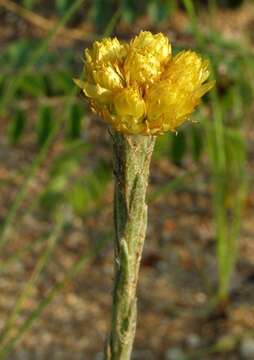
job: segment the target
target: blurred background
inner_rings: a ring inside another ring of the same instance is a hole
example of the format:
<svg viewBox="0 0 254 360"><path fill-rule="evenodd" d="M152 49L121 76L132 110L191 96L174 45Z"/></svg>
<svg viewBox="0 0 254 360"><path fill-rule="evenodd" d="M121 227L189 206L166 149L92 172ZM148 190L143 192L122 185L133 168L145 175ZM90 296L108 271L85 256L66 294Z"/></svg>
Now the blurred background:
<svg viewBox="0 0 254 360"><path fill-rule="evenodd" d="M113 233L112 212L113 182L111 168L111 141L105 124L92 115L72 79L81 75L83 64L83 49L102 36L116 36L127 41L141 30L166 33L172 42L175 54L182 49L194 49L211 60L212 76L217 82L216 89L205 97L202 104L192 117L194 124L188 123L180 128L177 134L169 133L158 138L152 163L148 202L150 207L148 232L141 269L139 289L139 317L133 360L254 359L254 201L253 180L254 152L253 148L254 78L254 1L232 0L153 0L143 1L121 0L19 0L0 0L0 249L0 359L19 360L69 360L102 359L102 351L109 324L113 270Z"/></svg>

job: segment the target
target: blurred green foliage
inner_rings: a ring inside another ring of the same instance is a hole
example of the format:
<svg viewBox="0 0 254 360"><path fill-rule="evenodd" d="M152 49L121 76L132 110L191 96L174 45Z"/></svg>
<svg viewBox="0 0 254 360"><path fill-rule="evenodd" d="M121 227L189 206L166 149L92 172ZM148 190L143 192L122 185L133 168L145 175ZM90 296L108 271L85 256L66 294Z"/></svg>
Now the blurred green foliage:
<svg viewBox="0 0 254 360"><path fill-rule="evenodd" d="M19 141L25 128L26 118L25 112L20 109L17 109L14 113L13 117L9 123L8 126L8 139L10 144L12 145L16 145Z"/></svg>
<svg viewBox="0 0 254 360"><path fill-rule="evenodd" d="M185 10L190 19L189 27L185 30L189 38L194 39L193 47L211 59L213 75L217 82L217 87L210 97L206 97L202 105L192 118L196 122L191 126L185 125L175 134L166 134L158 138L155 149L154 159L164 158L185 170L187 159L200 172L204 166L209 173L213 200L213 215L216 226L216 252L218 267L218 297L224 299L229 296L231 280L237 258L237 249L246 194L248 190L248 175L246 169L246 161L248 153L244 130L252 103L254 88L254 65L253 54L244 44L224 38L222 33L211 28L206 32L200 31L198 14L201 7L216 14L220 6L236 7L241 5L242 1L230 0L190 1L164 0L134 1L130 0L88 1L84 6L82 1L64 0L55 0L51 10L59 19L58 26L70 21L77 25L82 21L93 22L96 33L92 34L94 38L99 37L104 33L114 32L117 21L130 24L145 16L149 18L149 26L161 29L179 7ZM15 151L17 145L22 146L24 136L29 129L28 124L33 124L34 138L37 153L26 173L25 180L17 194L0 230L0 246L6 246L9 234L6 230L12 228L19 209L28 191L29 184L37 175L40 168L57 136L62 135L63 151L52 162L49 168L47 182L37 198L32 200L32 209L37 206L49 219L56 219L63 209L83 218L99 207L111 178L111 166L102 160L87 173L83 174L83 161L94 146L87 137L87 115L84 102L77 94L77 90L72 79L82 70L80 45L60 46L49 46L56 29L50 31L46 38L39 41L31 37L17 38L3 46L0 53L0 107L7 119L6 136L11 151ZM179 189L186 179L181 176L175 178L171 183L161 186L151 199L160 194ZM22 6L37 12L44 11L44 2L37 0L22 0ZM3 352L4 355L17 342L15 338ZM178 52L183 47L189 47L189 43L174 47ZM37 309L39 314L46 302ZM53 289L52 297L58 292ZM31 325L25 322L25 329ZM57 232L60 223L56 222ZM71 8L77 3L76 10ZM18 335L24 331L21 327ZM15 227L20 226L15 220ZM37 316L36 310L33 316Z"/></svg>

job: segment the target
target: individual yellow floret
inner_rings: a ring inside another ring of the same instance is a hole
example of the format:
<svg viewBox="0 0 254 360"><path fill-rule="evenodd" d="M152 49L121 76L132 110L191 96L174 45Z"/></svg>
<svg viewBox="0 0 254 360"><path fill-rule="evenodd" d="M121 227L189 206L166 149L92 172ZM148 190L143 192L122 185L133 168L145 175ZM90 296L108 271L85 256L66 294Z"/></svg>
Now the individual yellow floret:
<svg viewBox="0 0 254 360"><path fill-rule="evenodd" d="M168 38L161 33L154 35L147 31L142 32L131 41L124 65L124 71L126 76L127 82L132 84L145 85L152 82L157 81L163 71L166 64L170 61L171 55L171 46L169 42Z"/></svg>

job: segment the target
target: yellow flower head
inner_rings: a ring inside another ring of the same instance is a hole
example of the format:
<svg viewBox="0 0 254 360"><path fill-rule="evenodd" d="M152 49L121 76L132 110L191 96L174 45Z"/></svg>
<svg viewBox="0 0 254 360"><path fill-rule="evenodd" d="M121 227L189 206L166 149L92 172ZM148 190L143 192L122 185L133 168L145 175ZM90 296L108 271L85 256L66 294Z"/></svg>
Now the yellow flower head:
<svg viewBox="0 0 254 360"><path fill-rule="evenodd" d="M171 47L168 38L161 33L155 35L146 31L141 33L128 44L119 41L115 38L106 38L101 41L96 41L90 49L85 49L85 64L84 68L85 76L84 81L76 80L76 84L81 87L93 110L118 131L129 134L160 134L170 130L174 131L179 126L186 121L199 103L202 96L214 86L214 81L207 81L209 74L209 63L194 52L190 51L184 51L172 58Z"/></svg>

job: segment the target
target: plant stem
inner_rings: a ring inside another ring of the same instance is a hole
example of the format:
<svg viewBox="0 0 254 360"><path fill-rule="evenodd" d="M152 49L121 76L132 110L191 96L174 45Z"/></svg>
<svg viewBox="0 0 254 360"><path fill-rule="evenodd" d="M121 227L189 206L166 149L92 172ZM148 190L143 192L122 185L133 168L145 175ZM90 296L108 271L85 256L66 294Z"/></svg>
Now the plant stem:
<svg viewBox="0 0 254 360"><path fill-rule="evenodd" d="M155 137L138 135L123 135L116 132L112 134L113 140L113 161L115 180L114 211L115 241L115 274L113 298L111 332L106 346L105 355L105 359L110 360L130 360L132 348L135 335L137 312L137 301L136 292L140 263L147 225L147 216L146 193L148 183L149 171L149 167L155 141Z"/></svg>

